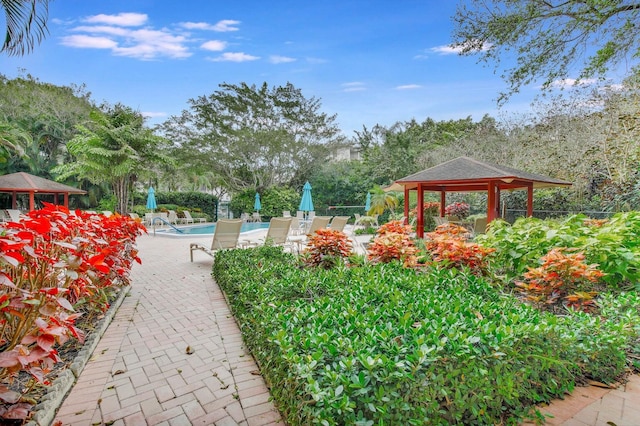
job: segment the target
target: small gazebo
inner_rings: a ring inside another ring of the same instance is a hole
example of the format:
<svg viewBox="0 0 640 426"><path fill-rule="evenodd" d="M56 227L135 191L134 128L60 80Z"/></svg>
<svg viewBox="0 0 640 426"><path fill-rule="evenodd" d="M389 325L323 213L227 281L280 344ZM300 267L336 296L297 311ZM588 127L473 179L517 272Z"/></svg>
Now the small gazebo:
<svg viewBox="0 0 640 426"><path fill-rule="evenodd" d="M17 209L17 194L29 194L29 211L35 210L35 194L53 194L54 200L54 204L59 204L58 196L63 195L63 205L68 208L68 200L70 194L86 194L86 191L36 176L23 172L14 173L0 176L0 193L8 193L12 194L12 208Z"/></svg>
<svg viewBox="0 0 640 426"><path fill-rule="evenodd" d="M404 211L405 217L409 216L409 191L417 190L417 236L424 237L424 191L440 192L440 213L444 215L447 192L487 192L487 221L489 222L500 216L499 211L501 190L527 190L527 215L531 216L533 212L533 189L546 187L571 186L570 182L526 172L508 167L483 162L467 157L459 157L428 169L413 174L395 181L393 186L398 185L403 186L405 198Z"/></svg>

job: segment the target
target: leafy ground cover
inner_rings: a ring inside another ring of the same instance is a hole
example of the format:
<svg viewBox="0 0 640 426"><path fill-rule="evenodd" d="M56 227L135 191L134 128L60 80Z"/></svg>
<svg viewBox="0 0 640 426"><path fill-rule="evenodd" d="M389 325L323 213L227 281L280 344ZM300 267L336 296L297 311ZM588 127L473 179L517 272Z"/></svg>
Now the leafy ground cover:
<svg viewBox="0 0 640 426"><path fill-rule="evenodd" d="M598 315L570 309L558 316L522 302L503 287L458 263L453 269L427 263L408 269L398 260L380 264L340 263L333 269L302 267L296 258L274 247L219 252L212 273L227 295L246 342L261 367L279 409L290 425L315 424L515 424L527 417L542 420L532 407L539 403L560 397L587 379L610 383L624 374L637 350L640 301L636 292L600 293Z"/></svg>

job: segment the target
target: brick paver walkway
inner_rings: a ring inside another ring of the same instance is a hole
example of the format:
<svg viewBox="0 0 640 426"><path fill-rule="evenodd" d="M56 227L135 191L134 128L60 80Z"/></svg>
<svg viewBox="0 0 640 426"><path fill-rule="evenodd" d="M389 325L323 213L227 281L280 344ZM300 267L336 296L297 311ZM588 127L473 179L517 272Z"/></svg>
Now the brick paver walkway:
<svg viewBox="0 0 640 426"><path fill-rule="evenodd" d="M228 308L221 291L211 276L212 259L200 251L194 254L194 263L189 262L189 242L210 243L210 238L173 238L147 235L139 238L138 243L143 264L133 266L131 291L120 308L73 389L60 409L56 418L63 425L107 425L122 426L155 425L180 426L185 425L284 425L270 399L269 392L251 356L244 350L239 329ZM636 375L625 385L615 390L593 387L577 388L571 396L554 402L542 411L553 416L546 423L553 425L576 426L593 425L640 426L640 378ZM266 231L251 234L256 239L263 237Z"/></svg>
<svg viewBox="0 0 640 426"><path fill-rule="evenodd" d="M270 401L270 395L253 359L243 348L240 332L219 288L211 276L212 259L202 252L194 253L194 264L189 261L189 242L211 243L209 239L142 236L137 240L143 264L134 266L130 294L124 301L73 389L58 412L56 419L64 425L173 425L265 425L282 424L278 413Z"/></svg>

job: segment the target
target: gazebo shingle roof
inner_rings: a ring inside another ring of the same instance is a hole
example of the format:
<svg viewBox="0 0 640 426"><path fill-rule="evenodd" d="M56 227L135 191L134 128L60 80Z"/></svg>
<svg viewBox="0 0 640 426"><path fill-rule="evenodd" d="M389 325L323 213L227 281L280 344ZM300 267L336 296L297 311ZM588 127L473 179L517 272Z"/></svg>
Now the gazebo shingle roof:
<svg viewBox="0 0 640 426"><path fill-rule="evenodd" d="M36 176L23 172L14 173L0 176L0 192L5 192L28 193L33 191L39 193L57 193L80 194L86 194L86 191L70 186Z"/></svg>
<svg viewBox="0 0 640 426"><path fill-rule="evenodd" d="M570 182L565 181L519 170L509 167L483 162L467 157L463 156L413 174L397 180L396 182L403 185L420 182L435 182L439 183L446 182L485 181L498 179L507 181L510 180L523 180L533 182L535 188L558 186L571 186Z"/></svg>

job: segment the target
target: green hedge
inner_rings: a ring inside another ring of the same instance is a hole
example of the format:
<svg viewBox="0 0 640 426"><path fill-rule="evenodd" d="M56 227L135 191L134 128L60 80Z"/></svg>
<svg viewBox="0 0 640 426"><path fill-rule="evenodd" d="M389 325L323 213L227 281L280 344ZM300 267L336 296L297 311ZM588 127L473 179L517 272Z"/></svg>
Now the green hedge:
<svg viewBox="0 0 640 426"><path fill-rule="evenodd" d="M216 196L199 192L156 192L156 200L158 205L165 205L167 204L180 206L189 210L206 214L211 221L217 221L217 207L218 199Z"/></svg>
<svg viewBox="0 0 640 426"><path fill-rule="evenodd" d="M558 317L527 306L473 275L453 270L429 270L418 272L393 264L325 270L298 267L297 259L274 246L218 252L213 269L215 279L228 296L247 345L260 365L278 407L289 425L386 424L515 424L530 414L535 404L562 396L573 389L576 382L587 377L606 382L612 381L624 371L626 344L637 334L638 298L620 304L610 303L610 319L580 314Z"/></svg>

